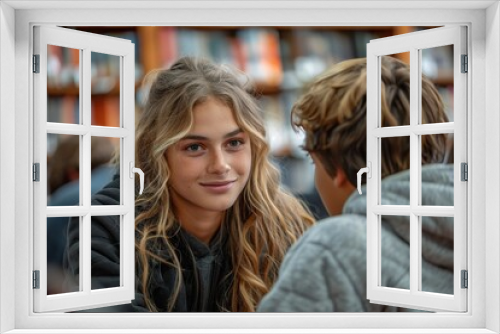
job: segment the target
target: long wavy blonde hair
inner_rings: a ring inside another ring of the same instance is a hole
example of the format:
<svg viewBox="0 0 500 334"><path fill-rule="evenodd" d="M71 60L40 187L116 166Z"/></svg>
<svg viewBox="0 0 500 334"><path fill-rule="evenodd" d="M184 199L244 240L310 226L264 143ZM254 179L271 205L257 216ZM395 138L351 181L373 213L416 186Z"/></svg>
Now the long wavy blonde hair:
<svg viewBox="0 0 500 334"><path fill-rule="evenodd" d="M277 277L279 266L288 248L314 221L310 213L300 201L280 188L280 173L269 160L269 150L261 111L250 91L251 87L243 74L223 65L217 65L201 58L183 57L167 69L157 70L148 75L147 81L150 85L148 97L136 131L136 165L145 172L145 192L136 199L136 206L140 208L136 217L137 243L137 259L142 271L141 284L147 307L152 311L158 311L148 291L151 260L167 264L176 270L175 288L168 301L168 310L172 311L182 284L182 273L179 259L176 255L174 247L169 240L169 235L178 228L168 188L170 171L164 154L167 148L183 138L190 130L193 120L193 108L208 97L215 97L230 107L240 128L249 135L252 155L252 165L248 182L233 206L226 211L222 225L228 236L228 254L231 258L233 279L225 305L221 305L221 310L234 311L254 311L259 301L268 291ZM168 260L155 253L152 246L158 239L162 240L171 256Z"/></svg>

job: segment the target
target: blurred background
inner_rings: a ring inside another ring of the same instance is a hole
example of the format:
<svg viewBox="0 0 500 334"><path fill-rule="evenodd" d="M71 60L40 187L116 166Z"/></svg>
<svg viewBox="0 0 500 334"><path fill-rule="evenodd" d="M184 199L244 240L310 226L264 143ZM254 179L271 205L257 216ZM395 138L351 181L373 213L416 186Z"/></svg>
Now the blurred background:
<svg viewBox="0 0 500 334"><path fill-rule="evenodd" d="M93 27L66 27L74 29L131 40L135 45L136 121L140 116L147 91L142 86L142 78L151 70L170 66L178 57L188 55L206 57L220 63L230 64L246 72L257 86L257 97L264 113L272 158L282 173L282 184L304 200L318 219L326 217L326 212L314 187L314 170L311 161L300 148L302 135L293 131L290 125L290 108L309 81L335 63L348 59L366 56L366 44L371 40L431 28L427 27L390 26L362 27L351 26L345 27L227 27L151 27L147 26L133 27ZM79 124L80 56L79 50L49 45L48 52L47 94L48 98L47 121ZM47 134L48 190L48 205L79 205L79 136ZM91 93L92 125L116 127L120 125L120 57L91 52ZM453 47L439 47L422 51L422 72L434 82L440 93L450 120L453 121ZM59 293L62 255L65 247L65 228L68 218L48 218L48 246L49 280L49 293ZM109 163L114 151L120 144L119 139L96 137L92 139L91 157L92 161L92 193L96 192L112 178L113 170ZM409 63L409 53L401 53L393 56ZM450 163L454 158L448 155L447 159Z"/></svg>

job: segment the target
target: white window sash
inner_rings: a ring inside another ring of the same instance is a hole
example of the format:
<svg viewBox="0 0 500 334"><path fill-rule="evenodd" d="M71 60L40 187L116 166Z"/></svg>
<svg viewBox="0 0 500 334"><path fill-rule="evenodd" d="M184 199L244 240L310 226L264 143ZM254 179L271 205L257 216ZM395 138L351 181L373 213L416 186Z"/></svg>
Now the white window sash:
<svg viewBox="0 0 500 334"><path fill-rule="evenodd" d="M460 71L461 54L466 54L466 27L450 26L373 40L367 46L367 163L372 163L371 178L367 178L367 298L373 303L433 311L454 311L465 312L467 308L467 290L461 288L461 270L467 270L467 228L466 224L467 212L467 183L460 180L460 162L467 162L466 137L467 76ZM454 44L454 122L439 124L431 124L419 125L420 91L421 69L418 50ZM420 216L437 216L454 217L454 295L446 295L421 291L420 283L421 273L421 251ZM443 207L421 206L418 202L421 191L420 134L454 133L454 192L454 207ZM382 128L380 122L380 56L410 51L410 125L404 126ZM405 290L379 286L380 276L381 254L380 247L381 225L381 215L408 215L410 219L410 290ZM401 207L380 205L381 183L380 158L380 139L395 136L410 136L410 205Z"/></svg>
<svg viewBox="0 0 500 334"><path fill-rule="evenodd" d="M34 298L34 312L71 311L130 302L134 297L135 292L134 227L134 179L129 177L129 167L134 165L135 136L134 77L134 44L127 40L87 33L57 27L37 26L34 33L34 54L40 54L40 73L33 74L34 88L34 162L40 164L40 182L34 182L34 269L40 272L39 288L33 290ZM80 291L76 292L51 295L47 295L47 217L80 217ZM80 50L80 107L79 124L47 123L47 45L54 45ZM48 133L80 135L80 206L47 207L47 137ZM115 288L91 290L91 217L96 215L120 215L120 271L120 286ZM104 53L120 57L120 127L91 126L91 52ZM114 206L90 206L90 183L91 179L90 160L91 155L90 146L92 136L120 137L120 192L121 204Z"/></svg>

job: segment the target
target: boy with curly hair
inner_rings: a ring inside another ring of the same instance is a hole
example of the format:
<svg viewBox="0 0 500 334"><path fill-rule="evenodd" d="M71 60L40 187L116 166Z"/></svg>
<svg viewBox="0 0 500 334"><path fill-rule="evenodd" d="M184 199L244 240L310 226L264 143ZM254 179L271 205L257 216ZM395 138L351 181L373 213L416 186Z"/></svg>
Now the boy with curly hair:
<svg viewBox="0 0 500 334"><path fill-rule="evenodd" d="M366 187L361 196L356 191L356 173L366 165L366 58L345 61L334 66L310 85L307 91L294 105L292 110L293 124L305 132L304 148L311 156L315 165L315 184L330 217L321 221L302 236L290 250L281 266L279 277L270 293L265 296L257 310L263 312L345 312L408 311L408 309L371 304L366 297ZM453 219L446 217L422 217L422 286L424 291L453 294ZM443 134L422 136L422 205L434 205L453 206L453 165L444 163L447 136ZM382 216L382 263L381 286L409 289L409 216ZM381 140L381 200L384 205L409 205L410 137L392 137ZM408 65L392 57L381 57L381 117L382 127L410 125L410 73ZM448 121L441 98L433 84L422 76L422 123L439 123Z"/></svg>

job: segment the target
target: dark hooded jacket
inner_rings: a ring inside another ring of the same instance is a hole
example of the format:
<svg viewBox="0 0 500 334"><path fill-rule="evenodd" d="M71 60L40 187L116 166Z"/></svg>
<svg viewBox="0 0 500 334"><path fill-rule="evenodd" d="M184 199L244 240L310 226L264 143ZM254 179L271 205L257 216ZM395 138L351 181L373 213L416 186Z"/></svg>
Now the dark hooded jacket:
<svg viewBox="0 0 500 334"><path fill-rule="evenodd" d="M210 312L223 311L231 283L231 259L227 250L227 236L220 231L213 238L208 246L179 227L176 232L171 233L170 240L175 248L182 267L182 279L181 289L172 312ZM119 286L120 278L120 221L119 216L93 216L91 222L91 289L98 289L115 287ZM155 260L150 260L149 265L150 277L149 294L159 311L168 311L167 303L174 290L176 279L176 270L168 265ZM79 272L79 219L71 219L68 229L68 244L64 263L67 274L67 285L69 291L76 291ZM85 312L148 312L144 299L141 281L142 268L136 260L136 290L135 299L128 304L92 309ZM92 198L91 205L120 205L119 175ZM164 242L159 238L150 244L149 248L162 258L167 259L171 257ZM140 209L136 207L136 216Z"/></svg>
<svg viewBox="0 0 500 334"><path fill-rule="evenodd" d="M351 195L344 206L343 214L325 219L306 232L290 250L283 261L278 279L270 293L263 298L257 310L261 312L365 312L388 311L411 311L407 309L369 303L366 296L366 187L361 196L356 192ZM453 218L445 217L422 217L422 291L453 294ZM409 289L409 232L410 228L409 217L382 215L381 253L381 286ZM453 206L454 193L453 180L453 166L441 164L422 166L422 205ZM385 178L381 184L382 205L409 205L409 170Z"/></svg>

